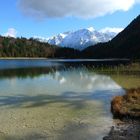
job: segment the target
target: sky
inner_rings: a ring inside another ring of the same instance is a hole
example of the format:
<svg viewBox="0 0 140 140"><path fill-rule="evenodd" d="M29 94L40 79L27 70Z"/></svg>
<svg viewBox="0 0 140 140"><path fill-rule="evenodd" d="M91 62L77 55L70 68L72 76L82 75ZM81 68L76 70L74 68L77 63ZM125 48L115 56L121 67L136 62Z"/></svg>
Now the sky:
<svg viewBox="0 0 140 140"><path fill-rule="evenodd" d="M1 0L0 9L0 35L4 36L21 37L26 37L28 38L37 36L44 37L49 37L65 32L70 31L74 31L79 29L92 27L97 30L111 30L118 31L124 28L135 18L140 14L140 0L116 0L118 1L112 0Z"/></svg>

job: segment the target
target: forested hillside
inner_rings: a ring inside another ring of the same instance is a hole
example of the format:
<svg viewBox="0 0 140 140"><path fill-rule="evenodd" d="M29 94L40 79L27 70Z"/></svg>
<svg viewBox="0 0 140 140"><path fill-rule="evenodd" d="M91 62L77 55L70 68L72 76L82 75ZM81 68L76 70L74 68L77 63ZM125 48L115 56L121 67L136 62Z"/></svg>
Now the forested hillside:
<svg viewBox="0 0 140 140"><path fill-rule="evenodd" d="M47 43L45 43L39 42L39 41L32 38L28 39L24 38L18 38L2 37L1 35L0 40L0 57L38 57L55 58L74 58L78 56L79 55L77 55L79 51L73 49L67 48L61 48L57 46L51 45Z"/></svg>
<svg viewBox="0 0 140 140"><path fill-rule="evenodd" d="M91 46L86 49L82 52L84 57L89 58L127 58L136 59L140 59L140 16L139 16L131 22L126 28L113 39L109 42L105 43L101 43L94 46Z"/></svg>

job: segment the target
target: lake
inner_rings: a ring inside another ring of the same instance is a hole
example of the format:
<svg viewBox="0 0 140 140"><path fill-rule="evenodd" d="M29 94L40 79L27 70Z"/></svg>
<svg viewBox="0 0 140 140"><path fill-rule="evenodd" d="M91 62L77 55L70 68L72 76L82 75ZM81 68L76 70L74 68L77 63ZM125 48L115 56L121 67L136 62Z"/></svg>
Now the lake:
<svg viewBox="0 0 140 140"><path fill-rule="evenodd" d="M98 61L85 65L87 62L82 63L82 61L74 62L68 61L67 64L65 60L61 61L40 59L41 60L12 60L0 60L0 140L100 140L109 132L110 128L115 122L112 118L112 115L110 111L110 102L113 97L117 95L121 95L125 92L124 88L131 88L140 86L140 76L134 73L124 74L109 73L99 72L94 69L94 63Z"/></svg>

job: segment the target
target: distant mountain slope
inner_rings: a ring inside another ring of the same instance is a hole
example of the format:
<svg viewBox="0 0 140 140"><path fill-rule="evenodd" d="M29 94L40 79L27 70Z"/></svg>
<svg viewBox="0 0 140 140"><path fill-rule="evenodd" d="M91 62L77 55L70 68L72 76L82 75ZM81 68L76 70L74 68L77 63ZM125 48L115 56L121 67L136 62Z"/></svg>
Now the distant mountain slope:
<svg viewBox="0 0 140 140"><path fill-rule="evenodd" d="M121 32L114 38L110 41L106 43L101 43L94 46L91 46L86 49L82 52L84 57L93 58L125 58L140 59L140 15L135 19Z"/></svg>
<svg viewBox="0 0 140 140"><path fill-rule="evenodd" d="M100 42L106 42L110 40L118 34L115 32L109 32L109 31L107 32L97 31L91 27L86 29L82 29L72 32L67 32L59 34L58 35L45 40L46 39L43 39L39 38L39 40L43 42L43 41L47 42L52 45L57 45L63 47L73 48L78 50L82 50L88 47L89 46L94 45Z"/></svg>

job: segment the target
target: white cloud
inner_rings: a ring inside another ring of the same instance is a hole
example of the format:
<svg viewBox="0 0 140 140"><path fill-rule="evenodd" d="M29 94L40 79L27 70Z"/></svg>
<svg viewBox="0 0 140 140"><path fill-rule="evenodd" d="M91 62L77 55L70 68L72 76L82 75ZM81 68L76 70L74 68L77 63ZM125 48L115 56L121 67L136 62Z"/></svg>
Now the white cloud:
<svg viewBox="0 0 140 140"><path fill-rule="evenodd" d="M112 13L119 10L126 11L130 9L135 3L140 2L140 0L19 0L19 2L18 4L20 8L25 15L31 16L37 18L54 18L58 17L74 16L84 18L91 18L105 15L106 14Z"/></svg>
<svg viewBox="0 0 140 140"><path fill-rule="evenodd" d="M5 36L14 37L15 38L17 34L17 33L16 29L12 28L7 29L9 30L3 35Z"/></svg>
<svg viewBox="0 0 140 140"><path fill-rule="evenodd" d="M111 32L114 33L118 34L120 32L125 28L117 28L113 27L115 28L106 27L106 28L100 30L100 32L105 33Z"/></svg>

